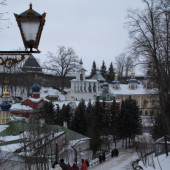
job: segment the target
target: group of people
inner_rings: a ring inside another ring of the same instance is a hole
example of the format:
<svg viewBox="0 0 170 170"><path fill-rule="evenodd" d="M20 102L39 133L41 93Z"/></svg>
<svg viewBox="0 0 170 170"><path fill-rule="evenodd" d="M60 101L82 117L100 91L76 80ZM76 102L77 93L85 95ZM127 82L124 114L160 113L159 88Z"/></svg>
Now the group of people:
<svg viewBox="0 0 170 170"><path fill-rule="evenodd" d="M113 159L114 156L118 157L119 153L118 148L117 150L116 148L112 150L111 152L111 156Z"/></svg>
<svg viewBox="0 0 170 170"><path fill-rule="evenodd" d="M99 161L100 163L105 162L106 156L105 158L105 153L103 151L103 153L99 155Z"/></svg>
<svg viewBox="0 0 170 170"><path fill-rule="evenodd" d="M79 168L76 163L73 163L72 167L70 164L66 164L64 161L64 159L60 159L60 160L59 164L58 161L55 161L53 165L52 166L53 169L56 170L79 170ZM82 159L81 170L87 170L88 166L89 168L89 163L87 159L86 160Z"/></svg>

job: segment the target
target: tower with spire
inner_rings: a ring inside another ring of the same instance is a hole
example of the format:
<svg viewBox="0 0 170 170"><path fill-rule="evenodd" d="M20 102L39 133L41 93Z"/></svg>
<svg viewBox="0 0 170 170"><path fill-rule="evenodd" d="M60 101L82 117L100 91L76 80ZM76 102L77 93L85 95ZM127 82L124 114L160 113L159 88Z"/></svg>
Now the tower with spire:
<svg viewBox="0 0 170 170"><path fill-rule="evenodd" d="M4 91L2 97L2 102L0 106L1 107L0 116L0 124L5 124L9 122L10 122L10 111L11 105L9 101L9 93L7 87L7 85L5 85Z"/></svg>
<svg viewBox="0 0 170 170"><path fill-rule="evenodd" d="M83 63L82 59L80 59L79 64L79 68L76 73L76 78L71 80L71 91L68 95L68 97L72 99L74 98L76 100L82 100L80 99L88 100L94 98L98 92L99 86L99 84L97 80L90 79L86 79L85 73L86 71L83 67Z"/></svg>

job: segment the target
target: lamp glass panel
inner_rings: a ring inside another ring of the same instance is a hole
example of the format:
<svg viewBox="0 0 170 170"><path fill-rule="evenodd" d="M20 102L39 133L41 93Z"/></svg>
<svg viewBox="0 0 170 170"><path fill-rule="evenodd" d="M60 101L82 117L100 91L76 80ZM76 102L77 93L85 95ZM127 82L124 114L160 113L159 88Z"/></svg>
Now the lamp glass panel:
<svg viewBox="0 0 170 170"><path fill-rule="evenodd" d="M34 41L35 42L37 35L40 23L39 21L28 21L30 22L26 21L28 22L22 22L21 25L23 31L26 41Z"/></svg>

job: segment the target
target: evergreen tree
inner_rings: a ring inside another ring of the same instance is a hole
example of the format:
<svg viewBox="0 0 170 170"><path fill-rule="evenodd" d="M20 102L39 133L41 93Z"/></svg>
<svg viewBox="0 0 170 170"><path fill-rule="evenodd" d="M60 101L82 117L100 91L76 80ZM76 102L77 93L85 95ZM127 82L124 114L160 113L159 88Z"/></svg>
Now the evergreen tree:
<svg viewBox="0 0 170 170"><path fill-rule="evenodd" d="M92 68L91 70L90 77L93 77L96 73L96 68L97 70L95 61L93 61Z"/></svg>
<svg viewBox="0 0 170 170"><path fill-rule="evenodd" d="M127 147L127 138L129 138L129 146L130 144L130 139L135 137L135 135L138 135L142 133L141 117L140 117L139 113L139 109L137 105L136 101L131 99L131 95L128 100L127 98L125 101L122 101L121 109L120 114L118 118L118 127L119 133L120 131L119 137L124 138L126 139L126 145Z"/></svg>
<svg viewBox="0 0 170 170"><path fill-rule="evenodd" d="M126 136L126 131L125 127L126 129L125 123L126 125L126 113L125 102L126 101L122 100L120 114L118 115L117 124L117 131L119 132L118 135L119 138L125 138Z"/></svg>
<svg viewBox="0 0 170 170"><path fill-rule="evenodd" d="M87 130L87 124L85 116L86 112L85 114L86 110L86 106L84 100L82 100L79 104L75 111L75 114L72 120L70 128L75 131L84 135L86 134Z"/></svg>
<svg viewBox="0 0 170 170"><path fill-rule="evenodd" d="M94 107L91 103L91 100L89 100L88 105L86 109L86 112L85 116L87 124L87 128L89 128L91 124L91 121L94 115Z"/></svg>
<svg viewBox="0 0 170 170"><path fill-rule="evenodd" d="M106 104L104 100L101 107L100 106L101 119L100 126L101 124L100 129L101 135L109 135L109 129L108 131L109 127L109 120L110 122L109 114L110 113L106 112Z"/></svg>
<svg viewBox="0 0 170 170"><path fill-rule="evenodd" d="M153 123L152 132L151 130L152 135L155 140L161 137L162 137L165 132L164 131L163 124L162 115L157 113L153 118Z"/></svg>
<svg viewBox="0 0 170 170"><path fill-rule="evenodd" d="M45 102L44 106L43 104L42 113L42 117L46 119L45 120L46 124L51 124L49 125L55 124L54 117L55 119L56 114L53 103L51 102Z"/></svg>
<svg viewBox="0 0 170 170"><path fill-rule="evenodd" d="M116 135L120 132L117 131L117 121L118 117L117 119L119 112L119 108L117 107L120 107L116 104L116 100L115 97L111 106L110 113L109 130L110 134L114 135L112 136L118 136Z"/></svg>
<svg viewBox="0 0 170 170"><path fill-rule="evenodd" d="M103 59L102 65L100 71L103 77L105 77L107 72L106 70L107 70L104 60Z"/></svg>
<svg viewBox="0 0 170 170"><path fill-rule="evenodd" d="M90 122L89 120L90 126L88 128L88 136L91 138L90 143L91 148L93 152L93 156L95 157L96 156L95 154L99 149L100 151L101 145L100 133L99 118L99 99L97 98L93 111L93 115L92 113L93 116L91 120Z"/></svg>
<svg viewBox="0 0 170 170"><path fill-rule="evenodd" d="M67 105L64 104L62 107L61 111L60 112L60 117L63 125L64 120L66 123L67 121L68 127L72 116L71 108L69 104Z"/></svg>
<svg viewBox="0 0 170 170"><path fill-rule="evenodd" d="M108 82L110 83L114 80L115 74L115 73L112 62L111 63L108 69L107 76L106 77Z"/></svg>
<svg viewBox="0 0 170 170"><path fill-rule="evenodd" d="M55 124L60 125L62 126L63 124L62 113L59 105L57 103L56 108L56 116L54 118Z"/></svg>

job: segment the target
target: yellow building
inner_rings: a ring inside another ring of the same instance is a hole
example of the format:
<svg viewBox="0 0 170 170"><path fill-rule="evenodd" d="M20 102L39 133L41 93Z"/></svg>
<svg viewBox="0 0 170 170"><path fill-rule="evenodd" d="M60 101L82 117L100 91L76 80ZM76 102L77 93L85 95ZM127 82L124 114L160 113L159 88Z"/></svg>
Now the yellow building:
<svg viewBox="0 0 170 170"><path fill-rule="evenodd" d="M135 77L135 73L133 71L131 74L131 78L129 79L127 84L120 84L120 82L119 82L116 74L115 79L112 83L111 91L114 93L116 97L116 101L122 102L122 100L125 100L129 98L130 95L132 99L136 100L137 103L139 107L141 115L152 115L157 113L158 111L159 113L159 98L157 88L153 88L155 87L150 83L152 83L150 79L149 78L145 78L144 80L139 82Z"/></svg>

